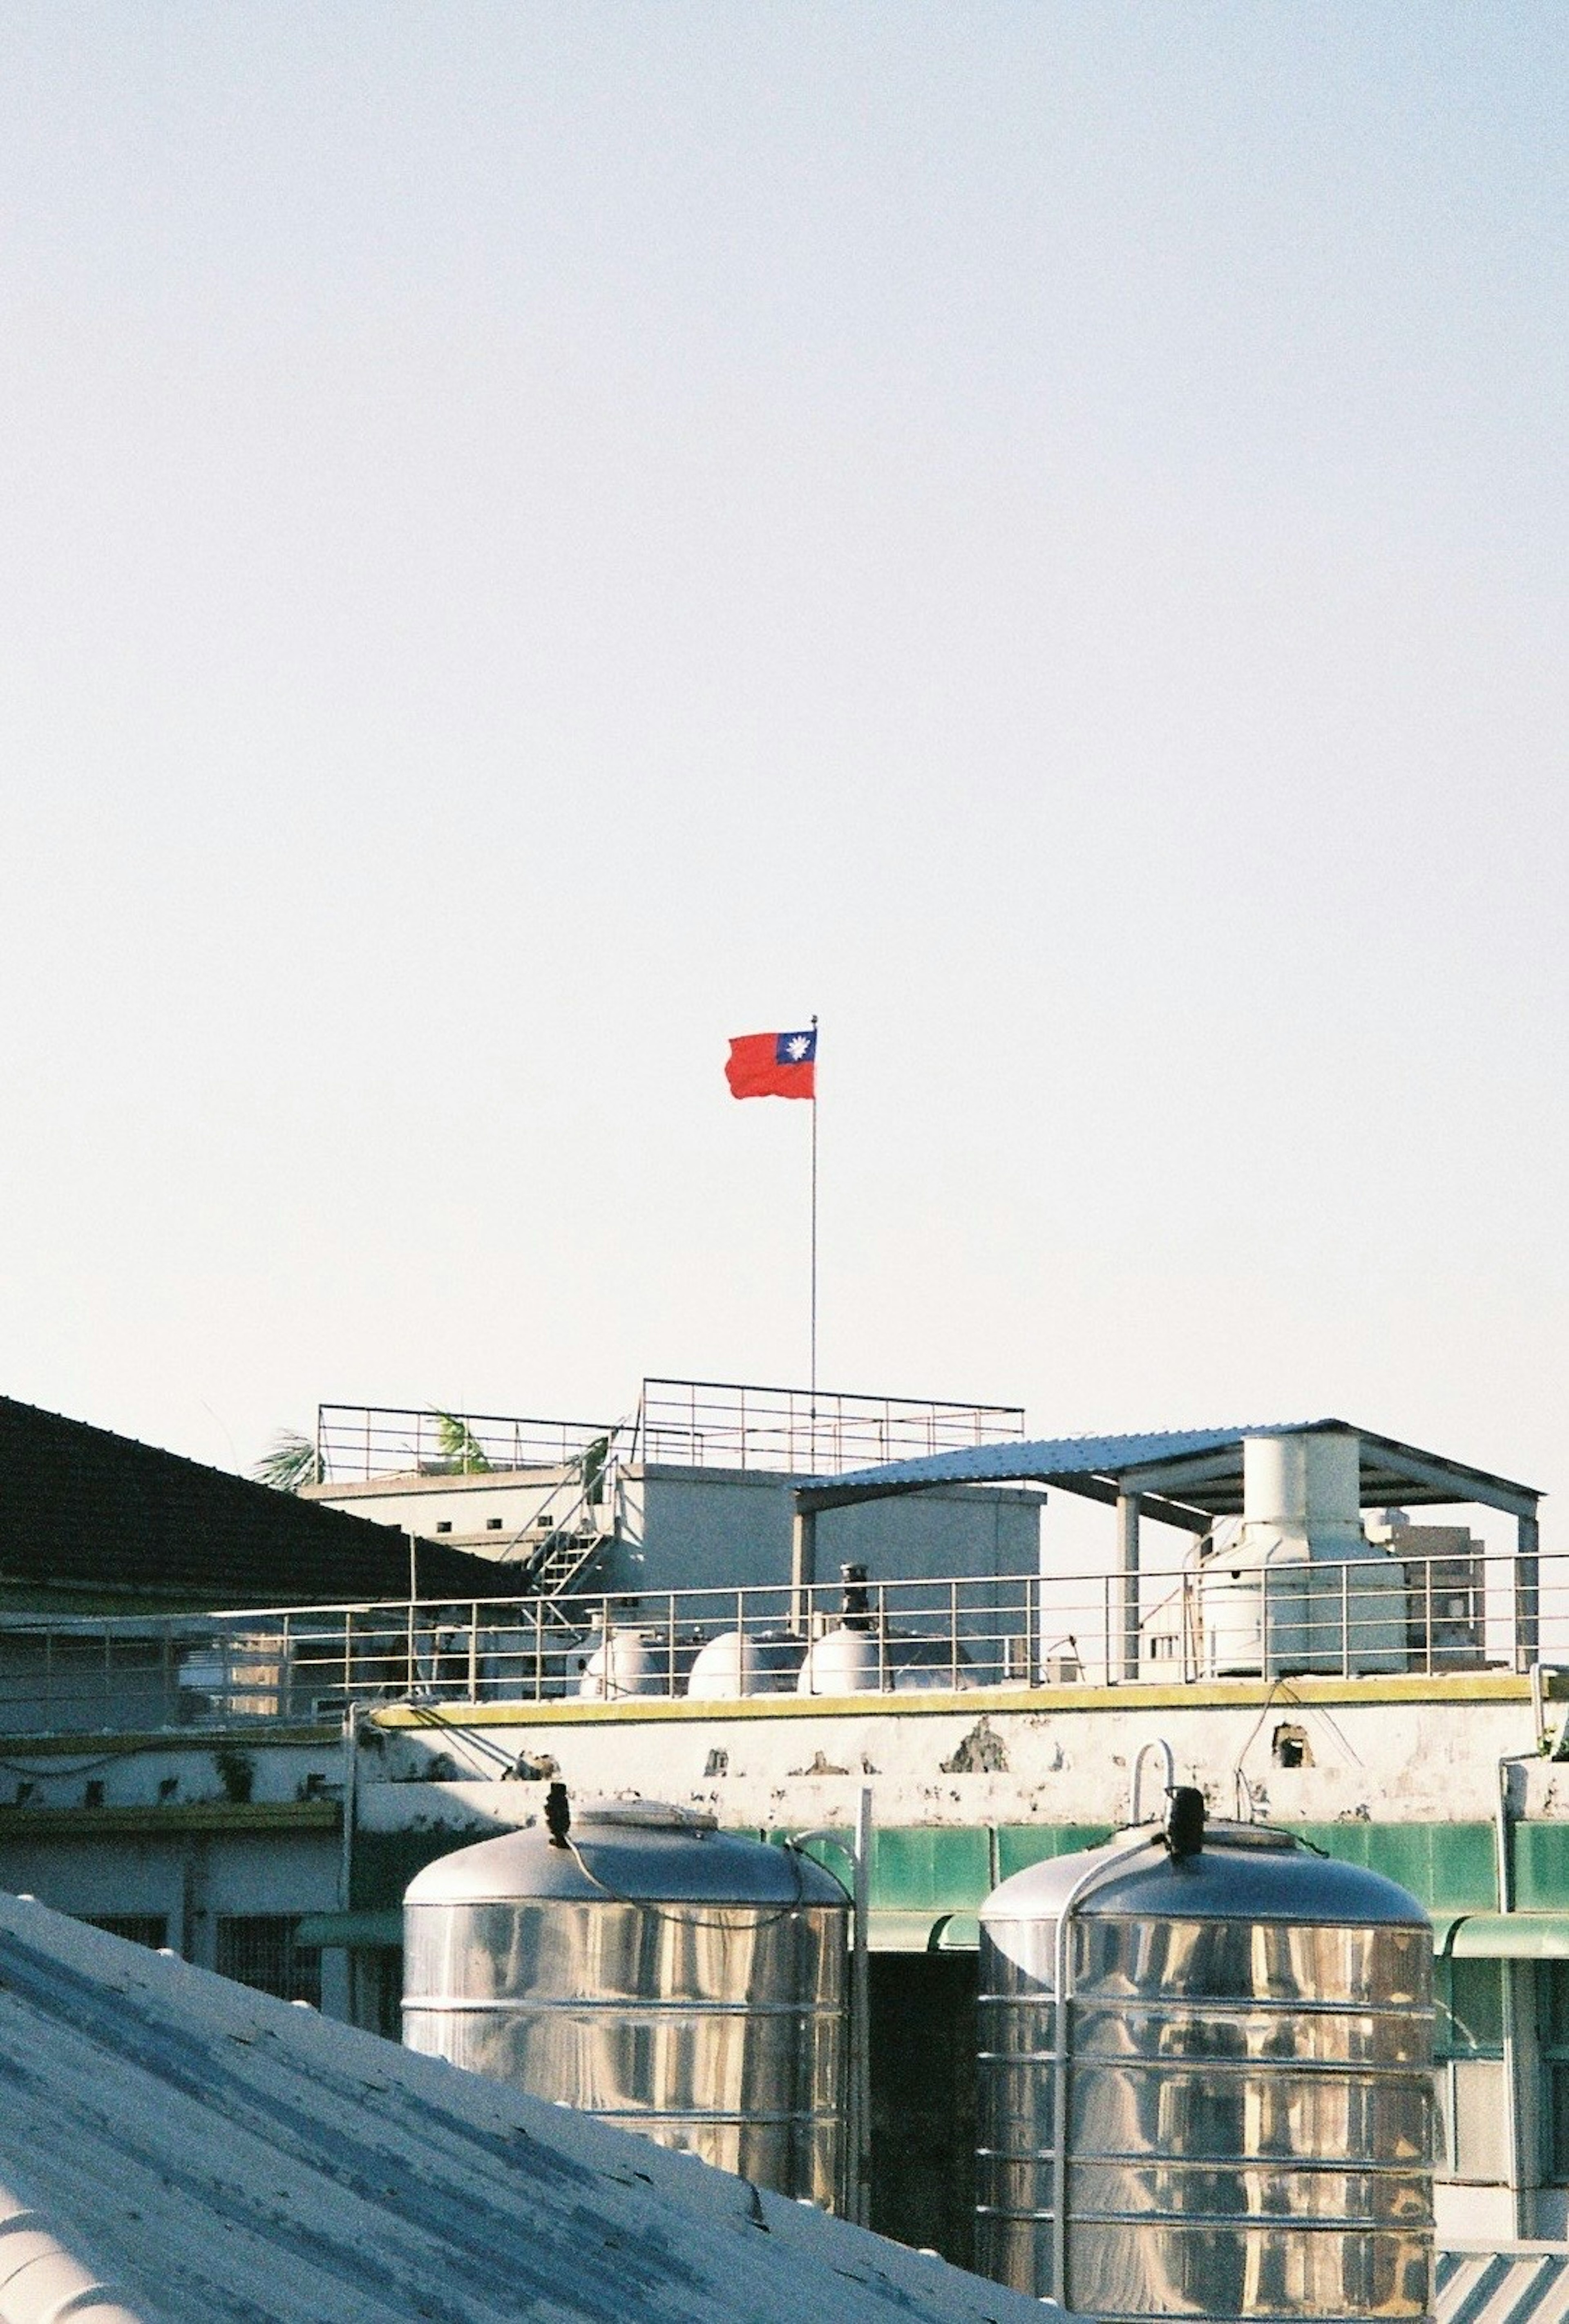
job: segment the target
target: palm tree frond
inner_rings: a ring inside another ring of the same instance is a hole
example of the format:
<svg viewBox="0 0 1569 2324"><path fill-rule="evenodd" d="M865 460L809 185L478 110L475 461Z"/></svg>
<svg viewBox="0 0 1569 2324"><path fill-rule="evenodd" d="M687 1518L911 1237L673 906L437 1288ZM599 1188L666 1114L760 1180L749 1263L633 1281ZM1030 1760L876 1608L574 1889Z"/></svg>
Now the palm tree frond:
<svg viewBox="0 0 1569 2324"><path fill-rule="evenodd" d="M278 1431L269 1450L254 1464L252 1473L254 1479L275 1490L297 1494L305 1487L319 1481L318 1449L314 1440L289 1428Z"/></svg>
<svg viewBox="0 0 1569 2324"><path fill-rule="evenodd" d="M492 1463L466 1421L458 1416L433 1407L431 1416L437 1422L438 1441L444 1459L454 1463L465 1472L481 1472L490 1471Z"/></svg>

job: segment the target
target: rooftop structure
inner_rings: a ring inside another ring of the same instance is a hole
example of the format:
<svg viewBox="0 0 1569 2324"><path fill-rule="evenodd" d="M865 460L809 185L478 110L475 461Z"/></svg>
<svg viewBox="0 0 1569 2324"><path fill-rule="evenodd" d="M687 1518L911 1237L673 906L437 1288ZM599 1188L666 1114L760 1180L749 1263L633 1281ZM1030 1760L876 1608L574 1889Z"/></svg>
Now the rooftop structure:
<svg viewBox="0 0 1569 2324"><path fill-rule="evenodd" d="M1126 1817L1137 1767L1204 1786L1214 1812L1286 1824L1331 1855L1397 1878L1432 1914L1437 1987L1444 2232L1486 2244L1569 2234L1569 1557L1537 1554L1530 1486L1337 1420L1085 1440L1017 1439L833 1471L628 1466L614 1511L627 1564L608 1586L548 1597L503 1555L509 1599L465 1594L121 1622L17 1614L0 1625L0 1879L361 2024L398 2033L400 1904L410 1878L444 1851L526 1825L558 1776L580 1798L663 1797L751 1835L852 1830L869 1794L873 2224L965 2261L973 2134L976 1914L1001 1877L1099 1840ZM339 1488L475 1518L524 1489L518 1475L462 1471ZM713 1556L715 1588L656 1587L646 1579L660 1542L635 1495L651 1479L669 1495L669 1538ZM832 1581L834 1526L876 1517L907 1562ZM849 1487L847 1505L804 1514L824 1529L824 1580L791 1583L789 1508ZM1108 1564L1056 1555L1058 1496L1105 1510ZM1047 1491L1046 1554L1004 1571L995 1554L1007 1526L1036 1524ZM1145 1527L1143 1571L1119 1563L1139 1520L1169 1509L1190 1521ZM1513 1544L1472 1533L1467 1503L1508 1517ZM917 1553L970 1540L976 1564L916 1564ZM728 1513L704 1537L704 1508Z"/></svg>
<svg viewBox="0 0 1569 2324"><path fill-rule="evenodd" d="M317 1481L327 1488L395 1476L446 1477L571 1466L586 1455L658 1466L709 1467L808 1476L866 1464L1014 1442L1023 1436L1023 1407L875 1396L819 1389L644 1377L633 1413L619 1420L560 1420L331 1403L318 1405Z"/></svg>
<svg viewBox="0 0 1569 2324"><path fill-rule="evenodd" d="M1028 1440L942 1450L847 1473L826 1471L799 1493L802 1506L822 1509L955 1485L1029 1480L1048 1485L1106 1504L1138 1497L1149 1516L1197 1533L1208 1531L1215 1517L1243 1512L1246 1444L1251 1441L1336 1434L1355 1436L1359 1449L1360 1499L1363 1507L1471 1504L1534 1519L1541 1496L1537 1489L1443 1455L1426 1452L1337 1418L1088 1437Z"/></svg>
<svg viewBox="0 0 1569 2324"><path fill-rule="evenodd" d="M782 1585L789 1572L792 1484L808 1478L882 1461L1005 1445L1023 1435L1022 1408L755 1385L645 1378L632 1413L622 1421L558 1421L467 1413L330 1404L319 1406L314 1499L445 1539L513 1569L510 1589L549 1600L595 1592L614 1596L715 1586ZM1038 1566L1039 1494L998 1489L983 1507L966 1489L938 1497L892 1522L875 1509L842 1519L831 1545L839 1562L864 1562L891 1575L1020 1575Z"/></svg>

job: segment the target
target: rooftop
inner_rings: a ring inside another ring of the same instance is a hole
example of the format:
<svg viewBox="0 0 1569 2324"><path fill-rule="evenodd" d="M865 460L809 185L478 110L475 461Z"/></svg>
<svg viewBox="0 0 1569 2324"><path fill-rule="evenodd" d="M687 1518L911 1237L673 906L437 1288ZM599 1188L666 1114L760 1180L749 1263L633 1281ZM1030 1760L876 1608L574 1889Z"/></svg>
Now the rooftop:
<svg viewBox="0 0 1569 2324"><path fill-rule="evenodd" d="M1541 1499L1540 1489L1356 1426L1342 1418L1327 1418L1103 1436L1018 1441L936 1450L928 1455L823 1475L799 1495L803 1507L823 1508L957 1484L1035 1481L1106 1503L1135 1494L1142 1499L1147 1514L1196 1532L1207 1531L1214 1518L1241 1512L1244 1445L1249 1439L1332 1432L1354 1434L1359 1439L1361 1505L1475 1505L1530 1517Z"/></svg>
<svg viewBox="0 0 1569 2324"><path fill-rule="evenodd" d="M728 1468L808 1477L899 1459L1017 1442L1024 1434L1023 1407L757 1384L644 1377L633 1412L619 1420L563 1420L421 1408L327 1403L318 1406L317 1474L323 1488L393 1477L438 1477L560 1468L589 1459L659 1466Z"/></svg>
<svg viewBox="0 0 1569 2324"><path fill-rule="evenodd" d="M1040 2304L633 2136L69 1920L29 1900L0 1896L0 2065L7 2092L0 2194L5 2317L26 2324L65 2313L109 2324L408 2324L438 2315L448 2324L511 2324L521 2315L591 2324L794 2324L805 2314L830 2324L1029 2324Z"/></svg>

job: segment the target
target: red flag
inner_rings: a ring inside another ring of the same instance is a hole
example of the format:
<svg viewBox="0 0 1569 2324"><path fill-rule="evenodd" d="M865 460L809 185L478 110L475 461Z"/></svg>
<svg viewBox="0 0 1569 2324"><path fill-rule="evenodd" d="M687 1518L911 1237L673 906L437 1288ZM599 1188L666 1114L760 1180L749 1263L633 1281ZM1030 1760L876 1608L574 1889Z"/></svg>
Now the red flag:
<svg viewBox="0 0 1569 2324"><path fill-rule="evenodd" d="M815 1058L817 1034L815 1027L800 1031L755 1034L732 1038L725 1073L731 1093L737 1099L768 1096L812 1100L815 1096Z"/></svg>

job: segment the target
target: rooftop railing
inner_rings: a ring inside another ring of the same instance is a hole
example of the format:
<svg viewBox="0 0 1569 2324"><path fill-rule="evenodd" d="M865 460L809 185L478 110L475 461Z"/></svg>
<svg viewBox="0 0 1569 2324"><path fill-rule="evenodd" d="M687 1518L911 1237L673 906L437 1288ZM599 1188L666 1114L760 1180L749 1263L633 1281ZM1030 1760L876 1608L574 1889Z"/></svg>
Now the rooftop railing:
<svg viewBox="0 0 1569 2324"><path fill-rule="evenodd" d="M392 1477L467 1475L566 1465L601 1445L607 1460L817 1476L976 1445L1019 1441L1025 1431L1022 1407L863 1396L834 1391L645 1378L634 1417L616 1423L549 1420L443 1410L326 1404L318 1407L317 1480L328 1486Z"/></svg>
<svg viewBox="0 0 1569 2324"><path fill-rule="evenodd" d="M445 1410L323 1404L318 1407L317 1480L327 1485L369 1481L377 1478L462 1475L565 1466L614 1434L614 1424L458 1413Z"/></svg>
<svg viewBox="0 0 1569 2324"><path fill-rule="evenodd" d="M1509 1555L1430 1559L1379 1554L1346 1563L1269 1568L1244 1576L1211 1569L1155 1583L1131 1620L1116 1576L937 1580L473 1601L422 1601L171 1617L0 1617L0 1731L15 1736L180 1730L338 1721L355 1703L475 1704L690 1697L722 1703L743 1695L902 1696L917 1691L1195 1683L1213 1678L1304 1674L1378 1681L1396 1671L1442 1675L1492 1668L1519 1672L1569 1654L1569 1558L1545 1556L1530 1570Z"/></svg>
<svg viewBox="0 0 1569 2324"><path fill-rule="evenodd" d="M864 1396L834 1391L648 1378L641 1384L634 1456L648 1463L736 1468L808 1476L826 1475L976 1445L1022 1440L1025 1416L1022 1407Z"/></svg>

